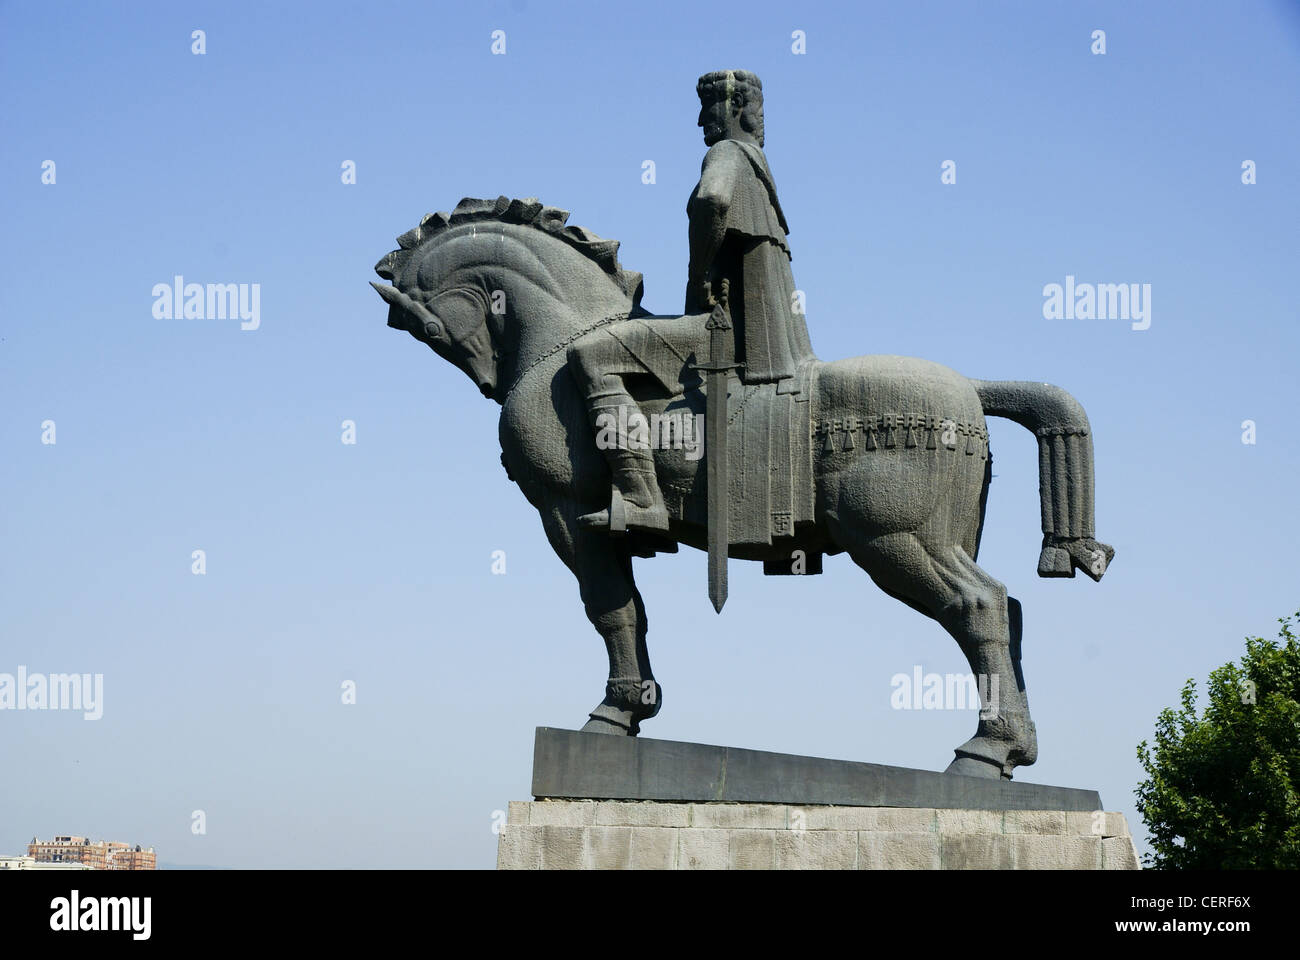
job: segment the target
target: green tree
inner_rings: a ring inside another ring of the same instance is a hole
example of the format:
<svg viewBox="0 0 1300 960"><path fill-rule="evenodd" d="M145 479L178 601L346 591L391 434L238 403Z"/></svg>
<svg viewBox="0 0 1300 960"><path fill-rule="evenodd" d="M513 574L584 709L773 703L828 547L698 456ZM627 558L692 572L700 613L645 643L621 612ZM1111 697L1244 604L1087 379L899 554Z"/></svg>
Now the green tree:
<svg viewBox="0 0 1300 960"><path fill-rule="evenodd" d="M1208 685L1209 703L1203 716L1197 717L1195 683L1190 678L1182 689L1181 709L1165 708L1157 719L1154 750L1143 740L1137 752L1148 778L1137 787L1137 807L1148 827L1154 852L1144 858L1147 866L1162 869L1300 869L1300 647L1289 617L1280 619L1279 641L1248 637L1240 666L1231 662L1211 672Z"/></svg>

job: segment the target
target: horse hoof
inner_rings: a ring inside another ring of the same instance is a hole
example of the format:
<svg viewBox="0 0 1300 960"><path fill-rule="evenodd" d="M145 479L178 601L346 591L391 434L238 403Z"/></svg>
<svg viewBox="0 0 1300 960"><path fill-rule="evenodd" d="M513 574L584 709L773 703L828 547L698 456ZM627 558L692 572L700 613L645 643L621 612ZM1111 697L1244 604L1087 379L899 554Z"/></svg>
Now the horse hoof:
<svg viewBox="0 0 1300 960"><path fill-rule="evenodd" d="M579 732L626 736L634 736L630 728L609 720L593 717L581 727Z"/></svg>
<svg viewBox="0 0 1300 960"><path fill-rule="evenodd" d="M625 736L636 736L639 732L639 722L632 712L603 702L593 710L587 723L581 728L580 732Z"/></svg>
<svg viewBox="0 0 1300 960"><path fill-rule="evenodd" d="M1114 548L1091 538L1064 539L1047 536L1040 554L1037 574L1044 578L1073 578L1077 569L1095 581L1100 581L1115 554Z"/></svg>
<svg viewBox="0 0 1300 960"><path fill-rule="evenodd" d="M997 779L1004 778L1001 765L990 761L967 755L958 755L946 769L945 774L975 777L986 779Z"/></svg>
<svg viewBox="0 0 1300 960"><path fill-rule="evenodd" d="M1041 550L1037 573L1040 578L1074 578L1074 572L1069 553L1060 547L1052 546L1045 546Z"/></svg>
<svg viewBox="0 0 1300 960"><path fill-rule="evenodd" d="M1114 548L1091 538L1087 538L1071 544L1070 553L1072 563L1097 583L1106 571L1115 554Z"/></svg>

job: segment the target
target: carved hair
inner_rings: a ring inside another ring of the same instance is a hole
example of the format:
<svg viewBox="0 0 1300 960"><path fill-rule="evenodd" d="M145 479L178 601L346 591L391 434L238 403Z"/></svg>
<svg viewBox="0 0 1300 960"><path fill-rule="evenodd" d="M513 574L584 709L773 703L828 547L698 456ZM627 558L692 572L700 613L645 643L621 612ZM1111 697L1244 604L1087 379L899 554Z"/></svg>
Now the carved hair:
<svg viewBox="0 0 1300 960"><path fill-rule="evenodd" d="M642 292L642 274L622 268L617 259L619 241L600 237L581 226L565 226L570 212L558 208L544 205L535 198L511 199L503 195L495 199L463 198L451 213L439 212L425 215L417 227L397 238L399 249L389 253L375 265L375 270L384 279L394 281L419 246L456 226L472 222L491 221L532 227L560 239L600 266L633 300L634 309L639 303Z"/></svg>

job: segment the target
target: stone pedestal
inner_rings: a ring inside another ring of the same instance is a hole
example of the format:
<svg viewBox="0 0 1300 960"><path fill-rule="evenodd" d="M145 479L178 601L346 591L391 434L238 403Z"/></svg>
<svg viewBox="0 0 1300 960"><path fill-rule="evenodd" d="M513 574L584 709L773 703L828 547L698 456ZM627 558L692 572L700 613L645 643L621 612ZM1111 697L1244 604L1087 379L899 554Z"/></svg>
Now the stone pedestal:
<svg viewBox="0 0 1300 960"><path fill-rule="evenodd" d="M1104 811L1095 791L723 747L537 728L531 802L512 802L498 844L498 869L1138 869L1138 856L1123 815Z"/></svg>
<svg viewBox="0 0 1300 960"><path fill-rule="evenodd" d="M511 802L507 822L499 838L497 869L1138 869L1137 853L1124 818L1120 813L1034 810L1005 811L894 807L795 806L780 804L567 800Z"/></svg>

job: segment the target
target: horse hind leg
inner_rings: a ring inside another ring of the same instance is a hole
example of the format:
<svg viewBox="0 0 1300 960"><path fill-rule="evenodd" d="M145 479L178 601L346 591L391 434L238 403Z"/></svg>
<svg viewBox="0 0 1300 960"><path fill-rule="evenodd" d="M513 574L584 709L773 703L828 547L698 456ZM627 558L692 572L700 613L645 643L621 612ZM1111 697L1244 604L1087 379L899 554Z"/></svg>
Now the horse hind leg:
<svg viewBox="0 0 1300 960"><path fill-rule="evenodd" d="M1013 767L1033 764L1037 758L1036 729L1029 711L1021 662L1022 614L1019 602L1008 596L1004 586L976 564L959 546L952 554L956 587L954 599L940 611L939 622L956 638L976 678L982 704L975 736L954 750L956 756L945 772L970 776L1011 779Z"/></svg>
<svg viewBox="0 0 1300 960"><path fill-rule="evenodd" d="M658 714L662 704L662 690L651 670L646 642L648 622L643 601L635 585L629 548L603 531L588 529L577 523L578 507L570 505L542 515L551 545L575 574L588 619L604 641L609 659L609 673L603 699L590 713L582 732L637 736L641 722Z"/></svg>
<svg viewBox="0 0 1300 960"><path fill-rule="evenodd" d="M1010 778L1013 767L1032 764L1037 758L1036 730L1030 716L1020 663L1020 604L1006 594L1005 587L980 568L959 545L937 550L916 533L895 533L864 540L841 528L835 537L883 590L939 622L957 641L975 674L982 701L976 735L954 751L956 756L945 772L985 778Z"/></svg>

